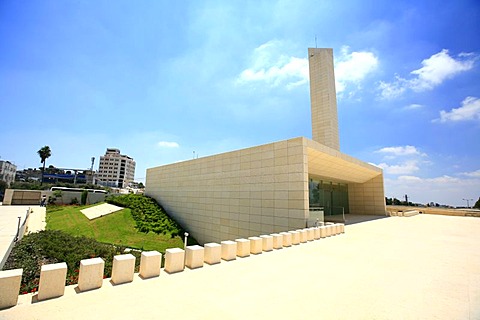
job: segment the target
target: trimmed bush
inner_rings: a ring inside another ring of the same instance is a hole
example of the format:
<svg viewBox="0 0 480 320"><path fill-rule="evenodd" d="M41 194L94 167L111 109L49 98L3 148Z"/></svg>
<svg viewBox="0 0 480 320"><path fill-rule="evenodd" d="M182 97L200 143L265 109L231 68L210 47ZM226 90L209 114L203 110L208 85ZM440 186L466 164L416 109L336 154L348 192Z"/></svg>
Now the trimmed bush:
<svg viewBox="0 0 480 320"><path fill-rule="evenodd" d="M144 233L153 232L157 234L171 234L172 237L183 234L183 230L172 218L168 216L164 209L153 199L144 195L134 194L127 194L129 195L112 196L105 199L108 203L124 207L130 208L135 221L137 230Z"/></svg>

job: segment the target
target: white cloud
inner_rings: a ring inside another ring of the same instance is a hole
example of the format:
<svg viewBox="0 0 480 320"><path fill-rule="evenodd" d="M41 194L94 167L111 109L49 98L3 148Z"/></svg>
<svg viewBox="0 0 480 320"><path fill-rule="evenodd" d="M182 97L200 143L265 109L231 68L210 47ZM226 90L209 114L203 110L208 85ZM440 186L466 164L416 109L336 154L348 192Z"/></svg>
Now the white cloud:
<svg viewBox="0 0 480 320"><path fill-rule="evenodd" d="M335 69L336 87L337 94L345 91L347 86L352 85L358 86L363 79L377 68L378 64L378 58L371 52L366 51L354 52L349 53L349 46L344 46L341 51L341 55L336 57Z"/></svg>
<svg viewBox="0 0 480 320"><path fill-rule="evenodd" d="M413 79L407 79L397 76L395 80L390 83L381 81L378 87L381 92L379 97L386 99L391 99L399 97L408 89L418 92L430 90L458 74L472 69L478 57L471 53L461 53L455 58L449 55L448 50L444 49L443 50L422 61L422 67L411 72Z"/></svg>
<svg viewBox="0 0 480 320"><path fill-rule="evenodd" d="M396 156L420 155L421 153L418 151L416 147L408 145L404 146L388 147L385 147L374 152L380 153L384 153Z"/></svg>
<svg viewBox="0 0 480 320"><path fill-rule="evenodd" d="M389 165L385 163L382 163L378 165L377 166L381 168L385 171L385 173L394 175L405 174L410 174L415 172L419 170L419 168L417 164L417 161L413 160L409 161L406 161L405 163L397 165Z"/></svg>
<svg viewBox="0 0 480 320"><path fill-rule="evenodd" d="M440 118L432 121L441 123L473 120L480 120L480 99L473 97L466 97L462 102L462 106L458 108L454 108L449 112L444 110L440 111Z"/></svg>
<svg viewBox="0 0 480 320"><path fill-rule="evenodd" d="M289 89L308 83L308 60L305 58L299 58L286 55L281 53L284 42L277 40L272 40L256 48L253 53L252 62L252 66L241 72L236 81L239 84L245 84L255 82L264 82L273 87L284 86Z"/></svg>
<svg viewBox="0 0 480 320"><path fill-rule="evenodd" d="M272 40L254 49L252 57L251 66L241 72L236 81L237 84L244 85L248 83L263 82L272 87L284 86L288 89L290 89L307 84L309 80L309 64L307 58L299 58L282 53L288 50L286 43L278 40ZM337 94L345 91L347 87L354 85L358 87L362 80L370 73L375 70L378 64L378 58L371 52L366 51L354 52L349 52L349 47L343 47L339 56L335 57L335 68L336 86Z"/></svg>
<svg viewBox="0 0 480 320"><path fill-rule="evenodd" d="M166 148L178 148L179 146L180 145L176 142L161 141L157 143L158 148L159 147Z"/></svg>
<svg viewBox="0 0 480 320"><path fill-rule="evenodd" d="M424 108L424 105L416 104L411 104L409 105L404 107L403 109L406 110L415 110L419 109Z"/></svg>
<svg viewBox="0 0 480 320"><path fill-rule="evenodd" d="M468 177L476 178L480 178L480 169L472 172L466 172L460 174Z"/></svg>

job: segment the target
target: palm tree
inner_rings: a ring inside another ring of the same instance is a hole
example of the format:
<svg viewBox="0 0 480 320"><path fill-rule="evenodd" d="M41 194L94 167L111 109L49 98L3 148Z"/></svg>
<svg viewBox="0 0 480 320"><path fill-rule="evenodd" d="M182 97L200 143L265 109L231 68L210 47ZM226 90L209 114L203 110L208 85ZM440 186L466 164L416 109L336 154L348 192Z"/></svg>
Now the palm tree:
<svg viewBox="0 0 480 320"><path fill-rule="evenodd" d="M41 185L43 184L44 173L45 169L46 159L50 157L51 155L51 151L49 146L45 146L38 150L37 152L41 159L41 163L43 164L42 170Z"/></svg>

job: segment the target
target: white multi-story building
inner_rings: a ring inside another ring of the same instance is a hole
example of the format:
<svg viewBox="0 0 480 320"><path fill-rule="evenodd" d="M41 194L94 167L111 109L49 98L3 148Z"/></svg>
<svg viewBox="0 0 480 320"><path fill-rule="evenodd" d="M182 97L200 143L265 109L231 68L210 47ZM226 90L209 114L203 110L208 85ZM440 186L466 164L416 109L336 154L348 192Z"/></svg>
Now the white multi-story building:
<svg viewBox="0 0 480 320"><path fill-rule="evenodd" d="M0 160L0 180L6 182L8 186L15 180L16 170L17 166L8 161Z"/></svg>
<svg viewBox="0 0 480 320"><path fill-rule="evenodd" d="M121 154L119 149L111 148L107 148L105 155L100 157L99 168L96 180L98 184L106 186L122 188L127 187L129 183L133 182L134 178L136 162L131 157Z"/></svg>

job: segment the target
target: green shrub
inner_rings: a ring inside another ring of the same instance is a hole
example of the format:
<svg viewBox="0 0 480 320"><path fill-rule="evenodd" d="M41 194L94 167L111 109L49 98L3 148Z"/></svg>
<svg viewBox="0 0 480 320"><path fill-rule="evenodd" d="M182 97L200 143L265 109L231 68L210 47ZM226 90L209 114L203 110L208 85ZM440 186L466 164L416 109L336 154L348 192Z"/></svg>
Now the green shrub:
<svg viewBox="0 0 480 320"><path fill-rule="evenodd" d="M84 237L76 237L57 230L46 230L41 232L26 235L20 242L15 245L4 267L5 270L10 269L23 268L23 273L20 294L37 291L39 282L40 272L41 265L62 262L67 262L67 274L66 285L76 284L78 280L79 266L81 260L95 257L102 257L105 261L104 277L111 277L111 272L114 255L122 254L125 248L101 243L93 239ZM140 253L135 251L131 251L136 257L137 272L140 259Z"/></svg>
<svg viewBox="0 0 480 320"><path fill-rule="evenodd" d="M172 236L183 235L183 230L172 218L168 216L164 209L152 198L140 194L127 194L129 195L112 196L105 199L109 203L120 206L130 208L134 219L136 223L136 228L141 232L147 233L151 231L157 234L169 234Z"/></svg>

